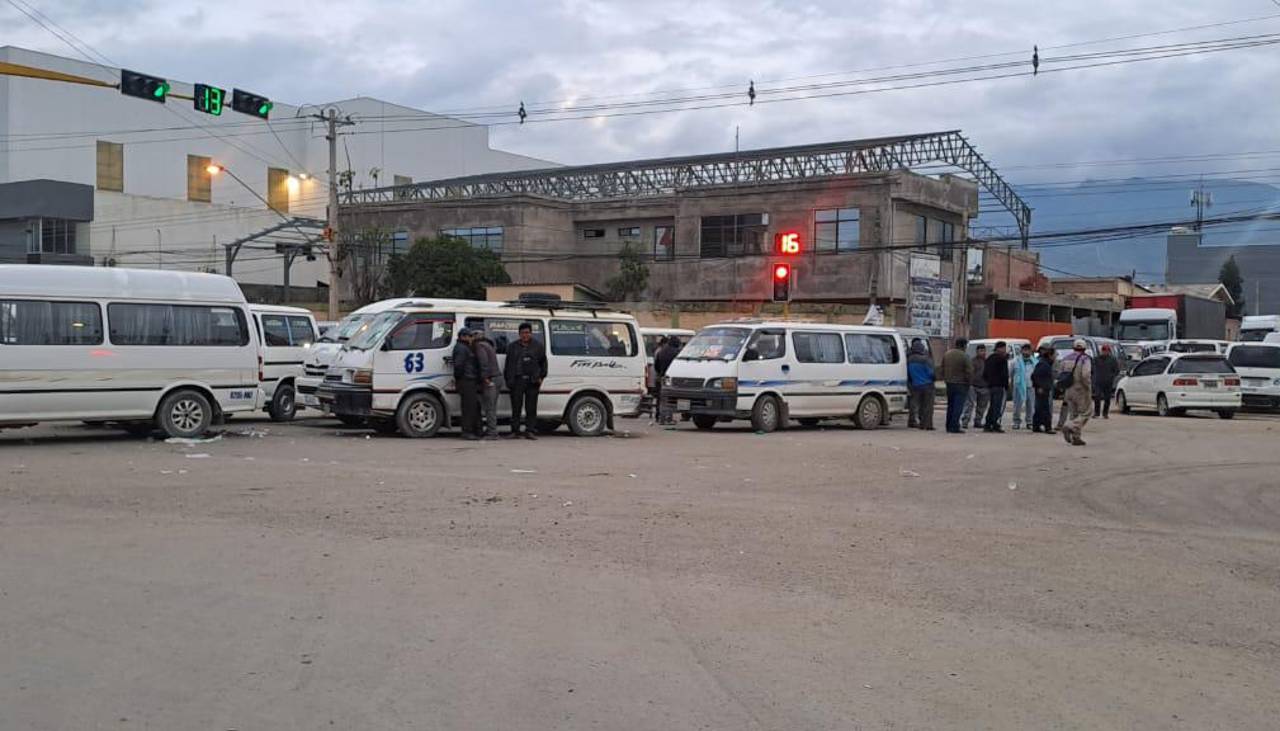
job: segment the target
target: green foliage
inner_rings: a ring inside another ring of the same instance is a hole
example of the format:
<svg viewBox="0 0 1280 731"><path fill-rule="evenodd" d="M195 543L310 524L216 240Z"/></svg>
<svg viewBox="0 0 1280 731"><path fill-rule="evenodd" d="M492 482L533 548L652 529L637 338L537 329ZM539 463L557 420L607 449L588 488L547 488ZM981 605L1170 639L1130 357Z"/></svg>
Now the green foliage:
<svg viewBox="0 0 1280 731"><path fill-rule="evenodd" d="M1232 317L1239 317L1244 310L1245 301L1242 276L1238 266L1232 255L1222 266L1219 273L1218 280L1227 290L1234 301L1234 305L1230 308L1229 313Z"/></svg>
<svg viewBox="0 0 1280 731"><path fill-rule="evenodd" d="M497 255L486 249L476 249L464 240L452 236L432 239L418 239L405 255L392 256L388 264L387 288L392 296L416 296L437 298L484 299L486 285L510 283L510 278Z"/></svg>
<svg viewBox="0 0 1280 731"><path fill-rule="evenodd" d="M647 287L649 270L640 251L629 244L625 244L619 255L620 263L620 270L618 274L610 278L606 283L609 296L612 300L622 301L629 300L642 294Z"/></svg>

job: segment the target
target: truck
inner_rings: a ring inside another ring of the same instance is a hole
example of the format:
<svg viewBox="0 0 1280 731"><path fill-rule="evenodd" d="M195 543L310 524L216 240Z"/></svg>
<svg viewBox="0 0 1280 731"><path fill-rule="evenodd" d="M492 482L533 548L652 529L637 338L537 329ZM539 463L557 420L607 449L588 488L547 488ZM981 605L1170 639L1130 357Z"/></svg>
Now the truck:
<svg viewBox="0 0 1280 731"><path fill-rule="evenodd" d="M1226 304L1220 301L1187 294L1152 294L1132 296L1128 308L1121 312L1116 331L1116 338L1122 345L1126 359L1134 363L1154 353L1166 350L1170 341L1180 339L1197 339L1224 340L1226 332Z"/></svg>
<svg viewBox="0 0 1280 731"><path fill-rule="evenodd" d="M1280 315L1255 315L1243 317L1239 334L1238 341L1247 342L1264 342L1270 333L1280 333Z"/></svg>

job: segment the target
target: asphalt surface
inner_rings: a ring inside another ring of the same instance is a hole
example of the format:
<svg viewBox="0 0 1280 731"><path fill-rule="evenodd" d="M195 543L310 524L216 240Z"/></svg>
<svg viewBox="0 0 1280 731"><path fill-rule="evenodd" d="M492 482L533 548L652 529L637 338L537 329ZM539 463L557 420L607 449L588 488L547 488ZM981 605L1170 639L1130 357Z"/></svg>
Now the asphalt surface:
<svg viewBox="0 0 1280 731"><path fill-rule="evenodd" d="M1280 710L1280 418L1117 417L1089 425L1085 449L1031 433L953 436L895 428L871 432L828 426L758 436L746 428L666 431L638 422L620 422L630 435L591 440L556 434L536 442L465 443L454 438L414 441L349 430L312 418L286 425L236 419L218 441L187 445L133 439L107 429L60 425L0 433L0 729L821 729L884 728L1275 729Z"/></svg>

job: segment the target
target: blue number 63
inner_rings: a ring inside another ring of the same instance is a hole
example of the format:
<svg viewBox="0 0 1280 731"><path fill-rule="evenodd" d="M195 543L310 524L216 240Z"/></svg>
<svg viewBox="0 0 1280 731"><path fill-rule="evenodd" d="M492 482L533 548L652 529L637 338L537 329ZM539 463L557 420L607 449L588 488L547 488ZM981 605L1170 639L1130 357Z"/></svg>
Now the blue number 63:
<svg viewBox="0 0 1280 731"><path fill-rule="evenodd" d="M424 361L423 354L420 352L407 354L404 359L404 368L406 373L421 372L424 370Z"/></svg>

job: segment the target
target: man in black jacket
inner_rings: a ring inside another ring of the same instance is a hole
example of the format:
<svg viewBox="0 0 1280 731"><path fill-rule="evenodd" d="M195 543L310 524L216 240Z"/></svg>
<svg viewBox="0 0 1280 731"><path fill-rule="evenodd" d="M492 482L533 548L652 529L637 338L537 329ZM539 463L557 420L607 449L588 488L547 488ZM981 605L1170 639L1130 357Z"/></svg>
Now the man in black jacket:
<svg viewBox="0 0 1280 731"><path fill-rule="evenodd" d="M1031 379L1035 397L1035 402L1032 425L1032 432L1055 433L1052 425L1053 419L1053 397L1055 384L1054 369L1054 359L1057 351L1050 347L1040 349L1039 358L1033 370Z"/></svg>
<svg viewBox="0 0 1280 731"><path fill-rule="evenodd" d="M524 321L518 327L518 339L507 346L505 369L504 375L510 392L511 408L511 438L535 439L538 397L541 383L547 374L547 360L545 350L541 343L533 339L532 324ZM523 410L524 430L520 430Z"/></svg>
<svg viewBox="0 0 1280 731"><path fill-rule="evenodd" d="M681 342L677 336L670 336L659 348L654 356L653 368L657 385L656 392L656 398L657 420L659 424L673 424L674 420L668 409L664 408L664 400L662 396L662 383L668 369L683 347Z"/></svg>
<svg viewBox="0 0 1280 731"><path fill-rule="evenodd" d="M1001 423L1006 403L1006 396L1009 383L1009 373L1006 342L1000 341L995 344L994 352L987 359L984 365L983 379L989 392L989 400L984 427L985 432L1004 433Z"/></svg>
<svg viewBox="0 0 1280 731"><path fill-rule="evenodd" d="M1109 420L1109 409L1113 393L1120 370L1120 365L1109 344L1102 344L1101 353L1094 361L1093 368L1093 388L1092 392L1094 408L1094 416Z"/></svg>
<svg viewBox="0 0 1280 731"><path fill-rule="evenodd" d="M457 340L452 352L452 364L454 373L455 387L461 401L461 416L462 438L469 440L478 440L477 431L480 416L479 397L480 362L473 349L474 332L467 328L462 328L459 332Z"/></svg>

